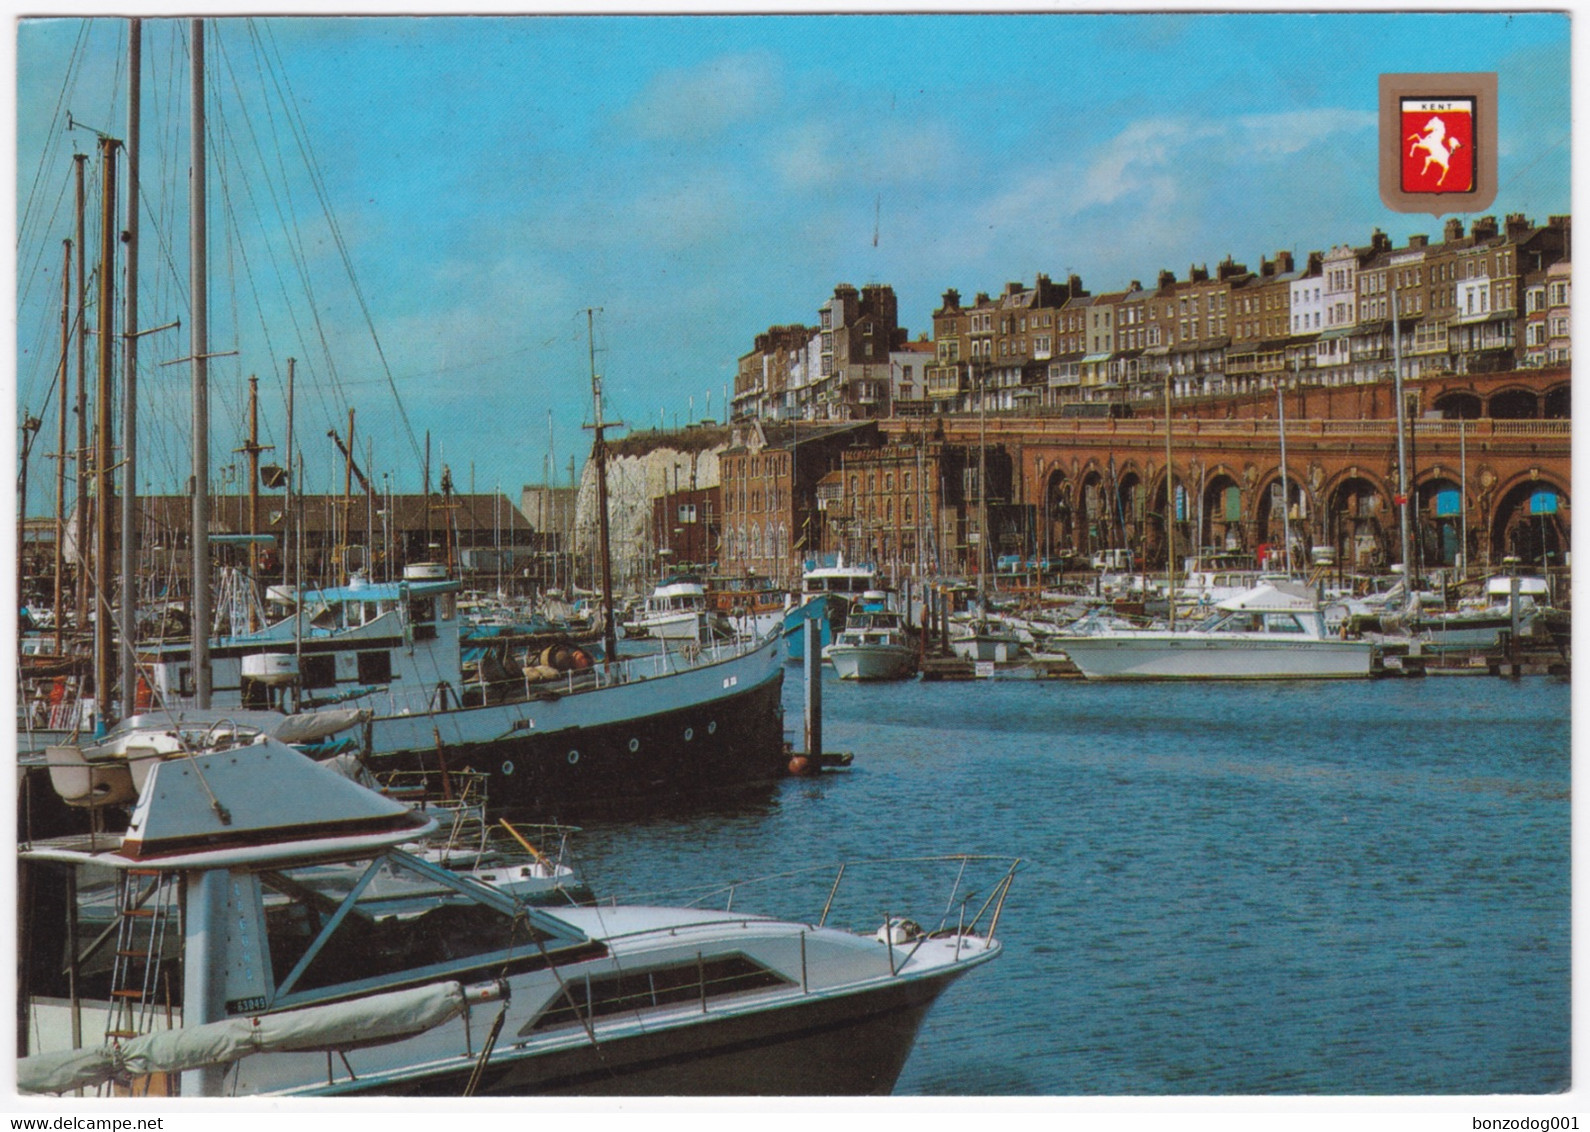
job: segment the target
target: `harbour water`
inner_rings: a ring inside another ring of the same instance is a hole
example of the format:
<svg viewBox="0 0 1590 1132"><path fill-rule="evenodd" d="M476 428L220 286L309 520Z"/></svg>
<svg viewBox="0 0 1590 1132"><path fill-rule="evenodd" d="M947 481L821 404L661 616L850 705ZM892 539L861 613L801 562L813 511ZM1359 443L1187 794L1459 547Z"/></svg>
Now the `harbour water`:
<svg viewBox="0 0 1590 1132"><path fill-rule="evenodd" d="M1463 678L1237 685L1100 685L1070 680L848 685L825 678L825 748L856 753L853 770L782 782L769 796L584 825L579 856L598 893L667 891L846 859L979 852L1027 858L999 925L1006 955L951 988L930 1015L895 1092L926 1095L1429 1094L1547 1093L1570 1087L1570 685L1557 679ZM787 727L799 734L803 677L791 666L785 690Z"/></svg>

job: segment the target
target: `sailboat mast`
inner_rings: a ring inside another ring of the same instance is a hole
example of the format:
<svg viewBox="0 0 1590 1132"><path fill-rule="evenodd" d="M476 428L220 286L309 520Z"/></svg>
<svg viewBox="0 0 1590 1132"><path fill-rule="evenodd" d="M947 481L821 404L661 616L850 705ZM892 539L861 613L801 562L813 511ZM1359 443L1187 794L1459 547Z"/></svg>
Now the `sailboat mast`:
<svg viewBox="0 0 1590 1132"><path fill-rule="evenodd" d="M88 499L85 466L88 449L86 356L88 331L86 321L86 154L74 154L76 221L76 395L76 443L74 454L75 497L74 524L77 567L74 588L74 601L77 631L81 632L87 624L87 519Z"/></svg>
<svg viewBox="0 0 1590 1132"><path fill-rule="evenodd" d="M62 283L60 391L57 441L55 554L54 565L54 652L62 653L64 616L63 604L66 516L65 470L67 461L67 433L69 386L70 381L69 364L71 332L70 321L73 241L64 240Z"/></svg>
<svg viewBox="0 0 1590 1132"><path fill-rule="evenodd" d="M295 519L294 497L296 484L294 462L294 403L296 358L288 357L287 362L287 379L285 461L286 474L284 490L283 543L282 560L283 582L288 574L289 554L296 552L296 539L290 551L288 543Z"/></svg>
<svg viewBox="0 0 1590 1132"><path fill-rule="evenodd" d="M991 551L988 546L989 538L987 501L986 424L986 391L987 371L986 366L981 371L978 402L979 410L979 473L978 477L979 503L978 591L980 608L980 616L986 612L985 595L985 583L986 567L991 561Z"/></svg>
<svg viewBox="0 0 1590 1132"><path fill-rule="evenodd" d="M1459 423L1460 455L1460 559L1462 575L1466 575L1468 567L1467 542L1468 538L1468 523L1466 443L1466 421L1460 418Z"/></svg>
<svg viewBox="0 0 1590 1132"><path fill-rule="evenodd" d="M1290 522L1290 496L1286 450L1286 444L1284 396L1284 376L1278 376L1277 385L1279 435L1282 495L1283 529L1285 570L1288 578L1292 577L1292 540Z"/></svg>
<svg viewBox="0 0 1590 1132"><path fill-rule="evenodd" d="M18 494L17 545L17 591L19 601L26 599L27 560L26 555L26 523L28 492L28 470L32 447L42 423L39 418L30 416L24 409L21 427L20 478Z"/></svg>
<svg viewBox="0 0 1590 1132"><path fill-rule="evenodd" d="M207 365L208 342L207 277L207 218L204 86L204 21L191 20L191 73L190 288L193 321L191 329L193 428L191 607L192 666L198 707L207 710L211 705L211 676L209 662L209 637L211 617L209 530L209 453Z"/></svg>
<svg viewBox="0 0 1590 1132"><path fill-rule="evenodd" d="M1167 594L1168 620L1171 630L1175 629L1175 534L1174 530L1175 514L1174 482L1172 463L1172 377L1167 369L1165 388L1166 501L1165 506L1165 522L1167 557Z"/></svg>
<svg viewBox="0 0 1590 1132"><path fill-rule="evenodd" d="M353 528L351 521L351 490L353 479L353 457L355 438L355 408L350 406L348 412L348 432L345 450L345 476L342 515L342 528L343 566L348 563Z"/></svg>
<svg viewBox="0 0 1590 1132"><path fill-rule="evenodd" d="M139 213L138 207L141 127L141 18L131 18L129 29L129 84L127 122L127 216L123 239L125 248L125 287L124 306L121 540L119 549L121 645L120 649L121 699L123 715L132 715L136 694L135 637L138 545L136 519L136 438L138 305L137 300Z"/></svg>
<svg viewBox="0 0 1590 1132"><path fill-rule="evenodd" d="M601 382L594 365L594 310L587 307L589 360L593 397L594 427L593 461L595 472L598 507L598 536L603 606L605 663L610 665L616 658L617 648L612 586L609 532L609 506L606 467L606 453L601 388Z"/></svg>
<svg viewBox="0 0 1590 1132"><path fill-rule="evenodd" d="M1413 572L1409 518L1405 414L1400 347L1400 326L1397 290L1391 291L1391 307L1393 331L1394 386L1396 402L1399 522L1404 585L1405 608L1412 609L1415 604L1415 582Z"/></svg>
<svg viewBox="0 0 1590 1132"><path fill-rule="evenodd" d="M248 425L249 431L245 451L248 462L250 557L250 588L259 583L260 566L259 537L260 533L259 512L260 454L263 449L258 442L258 380L256 375L249 375ZM248 604L249 630L256 631L259 627L258 604L251 600Z"/></svg>
<svg viewBox="0 0 1590 1132"><path fill-rule="evenodd" d="M112 438L113 413L112 380L114 361L114 296L116 244L116 195L115 168L117 140L102 137L99 144L102 170L99 283L96 440L95 455L94 651L96 712L100 721L108 718L112 687L111 512L113 490L111 468L114 461Z"/></svg>

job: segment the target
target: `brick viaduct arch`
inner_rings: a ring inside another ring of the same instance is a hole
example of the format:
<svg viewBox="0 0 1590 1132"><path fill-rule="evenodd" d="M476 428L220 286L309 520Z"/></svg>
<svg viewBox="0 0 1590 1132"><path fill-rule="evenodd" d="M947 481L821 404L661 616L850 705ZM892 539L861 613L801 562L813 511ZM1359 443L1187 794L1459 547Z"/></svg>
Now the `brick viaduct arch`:
<svg viewBox="0 0 1590 1132"><path fill-rule="evenodd" d="M1495 565L1510 554L1536 565L1562 565L1571 530L1570 421L1536 419L1418 420L1409 427L1409 497L1416 557L1426 568L1454 564L1460 552L1477 568ZM1084 420L1002 417L987 421L987 442L1009 454L1014 470L1013 501L1032 505L1036 548L1050 556L1063 552L1087 555L1108 547L1130 547L1156 569L1164 564L1165 442L1163 419ZM1314 547L1332 547L1342 572L1381 570L1401 559L1395 425L1388 420L1287 420L1287 499L1295 552L1306 554ZM1227 548L1251 552L1282 544L1280 441L1277 421L1253 418L1174 420L1170 452L1177 488L1176 545ZM945 444L976 448L977 423L945 419Z"/></svg>

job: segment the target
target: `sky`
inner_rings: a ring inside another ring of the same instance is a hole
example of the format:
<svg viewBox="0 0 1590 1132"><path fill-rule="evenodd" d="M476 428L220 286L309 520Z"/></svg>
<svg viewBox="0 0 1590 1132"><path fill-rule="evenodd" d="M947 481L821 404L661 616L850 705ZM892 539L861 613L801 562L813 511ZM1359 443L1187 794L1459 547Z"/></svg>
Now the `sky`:
<svg viewBox="0 0 1590 1132"><path fill-rule="evenodd" d="M1489 13L595 16L226 19L210 23L210 339L211 361L211 485L237 482L248 375L258 375L267 463L285 449L286 358L297 357L295 428L310 491L342 489L342 467L326 434L354 409L356 458L392 490L419 490L428 434L434 480L445 462L458 490L517 490L589 452L591 404L588 309L608 417L636 429L723 415L737 360L769 325L814 322L836 284L892 284L911 337L927 334L944 290L998 293L1007 282L1077 274L1095 294L1191 266L1368 243L1370 232L1440 234L1440 219L1392 212L1378 198L1376 134L1380 72L1497 71L1499 87L1499 194L1487 213L1570 213L1570 19L1565 13ZM23 20L16 39L16 408L45 420L35 452L53 451L62 239L72 234L71 152L94 152L94 129L126 133L125 20ZM140 489L178 491L189 474L189 366L165 364L188 356L186 21L145 20L140 320L143 328L183 323L140 340ZM49 460L34 459L30 514L45 510Z"/></svg>

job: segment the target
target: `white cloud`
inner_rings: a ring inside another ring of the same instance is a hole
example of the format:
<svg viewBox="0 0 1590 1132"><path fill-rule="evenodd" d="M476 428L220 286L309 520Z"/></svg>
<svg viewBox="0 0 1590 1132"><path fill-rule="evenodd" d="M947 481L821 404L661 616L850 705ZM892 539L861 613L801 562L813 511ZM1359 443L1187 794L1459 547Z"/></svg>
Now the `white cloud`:
<svg viewBox="0 0 1590 1132"><path fill-rule="evenodd" d="M649 83L629 109L626 118L636 135L656 139L699 140L716 136L737 125L752 120L778 102L783 65L773 56L754 53L716 57L689 69L676 69L659 72Z"/></svg>
<svg viewBox="0 0 1590 1132"><path fill-rule="evenodd" d="M1324 142L1333 135L1375 130L1378 116L1375 112L1333 108L1316 109L1247 116L1236 119L1234 128L1230 130L1234 156L1287 157Z"/></svg>

